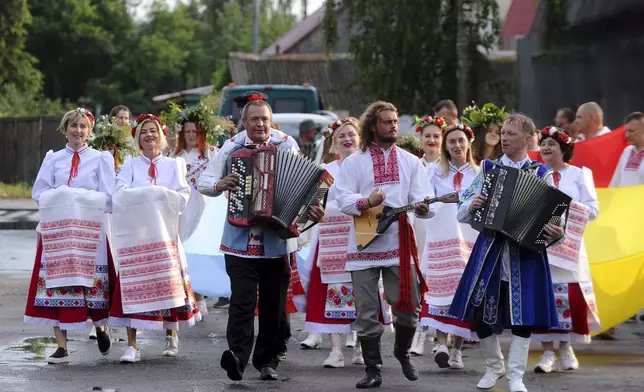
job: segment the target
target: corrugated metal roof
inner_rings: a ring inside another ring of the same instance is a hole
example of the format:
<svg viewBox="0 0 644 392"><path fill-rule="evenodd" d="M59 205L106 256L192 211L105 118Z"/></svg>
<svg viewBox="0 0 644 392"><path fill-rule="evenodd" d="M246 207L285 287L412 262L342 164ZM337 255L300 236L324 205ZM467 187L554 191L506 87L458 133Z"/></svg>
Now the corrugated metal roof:
<svg viewBox="0 0 644 392"><path fill-rule="evenodd" d="M361 93L356 85L354 63L351 57L346 54L331 54L328 58L323 54L294 54L275 56L260 56L244 53L229 53L229 68L233 79L237 85L254 84L283 84L300 85L306 82L315 87L321 96L326 106L336 110L347 110L353 115L360 115L368 103Z"/></svg>

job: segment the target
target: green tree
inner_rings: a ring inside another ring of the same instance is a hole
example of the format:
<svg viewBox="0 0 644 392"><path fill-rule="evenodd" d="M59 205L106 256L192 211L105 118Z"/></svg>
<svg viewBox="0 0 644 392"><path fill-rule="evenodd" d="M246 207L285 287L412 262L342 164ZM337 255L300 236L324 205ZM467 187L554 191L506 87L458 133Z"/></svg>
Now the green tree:
<svg viewBox="0 0 644 392"><path fill-rule="evenodd" d="M438 99L455 98L463 94L465 103L476 98L476 86L472 87L469 83L478 83L486 80L479 68L485 68L485 58L479 54L478 49L490 50L498 44L499 33L498 6L495 0L343 0L343 11L348 13L350 28L356 32L350 39L350 51L355 57L357 80L363 91L368 95L393 102L404 112L426 113ZM337 32L335 25L336 13L326 12L324 26L327 45L335 45ZM327 0L326 10L336 5L335 0ZM467 80L467 87L458 87L461 80Z"/></svg>
<svg viewBox="0 0 644 392"><path fill-rule="evenodd" d="M1 2L0 7L0 87L10 83L14 84L19 89L34 92L40 91L42 80L42 75L35 67L36 59L26 51L27 29L32 20L26 0L6 0Z"/></svg>

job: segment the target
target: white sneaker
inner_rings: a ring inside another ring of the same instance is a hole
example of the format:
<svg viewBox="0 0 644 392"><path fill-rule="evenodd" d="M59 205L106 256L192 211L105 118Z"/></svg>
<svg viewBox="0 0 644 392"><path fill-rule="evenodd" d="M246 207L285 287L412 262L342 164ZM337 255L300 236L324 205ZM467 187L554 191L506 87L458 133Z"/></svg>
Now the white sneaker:
<svg viewBox="0 0 644 392"><path fill-rule="evenodd" d="M333 349L332 349L330 354L327 359L323 362L323 367L326 368L343 368L345 364L343 354L341 350L335 348Z"/></svg>
<svg viewBox="0 0 644 392"><path fill-rule="evenodd" d="M128 346L124 351L123 355L121 356L120 361L122 363L132 363L140 361L140 349L130 346Z"/></svg>
<svg viewBox="0 0 644 392"><path fill-rule="evenodd" d="M303 349L315 349L319 348L322 344L322 338L320 333L310 333L306 339L300 343L300 348Z"/></svg>
<svg viewBox="0 0 644 392"><path fill-rule="evenodd" d="M442 346L437 342L436 342L433 347L431 351L433 355L434 354L435 354L438 348L438 347Z"/></svg>
<svg viewBox="0 0 644 392"><path fill-rule="evenodd" d="M207 315L209 314L207 306L205 299L197 302L197 305L201 314L203 315ZM203 319L202 320L203 322Z"/></svg>
<svg viewBox="0 0 644 392"><path fill-rule="evenodd" d="M355 345L354 350L352 358L352 363L356 365L365 365L365 364L360 343Z"/></svg>
<svg viewBox="0 0 644 392"><path fill-rule="evenodd" d="M413 339L411 348L410 349L410 354L414 355L415 356L422 356L424 353L424 349L426 337L426 332L420 331L416 331L416 332Z"/></svg>
<svg viewBox="0 0 644 392"><path fill-rule="evenodd" d="M97 340L96 328L97 327L93 326L92 327L89 334L89 339L92 340Z"/></svg>
<svg viewBox="0 0 644 392"><path fill-rule="evenodd" d="M356 345L357 337L357 333L356 331L352 331L351 333L347 335L345 346L348 348L354 348Z"/></svg>
<svg viewBox="0 0 644 392"><path fill-rule="evenodd" d="M436 351L434 355L434 359L437 364L438 364L439 368L448 368L450 367L448 363L449 359L449 352L447 346L439 344L438 344L436 348Z"/></svg>
<svg viewBox="0 0 644 392"><path fill-rule="evenodd" d="M572 348L570 344L568 344L564 347L560 347L560 356L562 367L565 371L572 370L577 370L579 367L579 363Z"/></svg>
<svg viewBox="0 0 644 392"><path fill-rule="evenodd" d="M555 353L552 351L545 351L541 356L539 362L535 366L534 371L537 373L542 373L546 374L556 370L557 364L557 359Z"/></svg>
<svg viewBox="0 0 644 392"><path fill-rule="evenodd" d="M462 359L462 354L461 350L458 350L454 348L450 349L448 364L451 369L463 369L464 365Z"/></svg>
<svg viewBox="0 0 644 392"><path fill-rule="evenodd" d="M163 352L163 356L168 357L176 357L178 354L178 336L166 336L166 340L165 349Z"/></svg>

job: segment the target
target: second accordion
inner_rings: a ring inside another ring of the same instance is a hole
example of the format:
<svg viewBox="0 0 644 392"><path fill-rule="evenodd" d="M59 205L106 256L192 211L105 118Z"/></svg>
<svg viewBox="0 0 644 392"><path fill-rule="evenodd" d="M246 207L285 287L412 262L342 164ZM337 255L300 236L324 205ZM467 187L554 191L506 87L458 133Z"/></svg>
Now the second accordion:
<svg viewBox="0 0 644 392"><path fill-rule="evenodd" d="M536 252L541 252L549 245L545 238L544 226L549 223L560 224L563 215L566 222L570 204L572 200L568 195L551 186L543 179L538 177L534 170L518 169L499 165L495 165L492 169L483 171L484 178L481 193L486 199L485 206L474 213L472 227L480 232L486 229L501 233L520 245Z"/></svg>
<svg viewBox="0 0 644 392"><path fill-rule="evenodd" d="M239 191L229 191L228 214L228 221L232 226L240 227L263 226L276 232L280 238L285 239L297 237L316 223L309 220L309 207L318 202L325 207L328 191L334 181L330 173L309 159L286 149L280 149L277 144L255 148L244 148L232 153L229 172L239 174Z"/></svg>

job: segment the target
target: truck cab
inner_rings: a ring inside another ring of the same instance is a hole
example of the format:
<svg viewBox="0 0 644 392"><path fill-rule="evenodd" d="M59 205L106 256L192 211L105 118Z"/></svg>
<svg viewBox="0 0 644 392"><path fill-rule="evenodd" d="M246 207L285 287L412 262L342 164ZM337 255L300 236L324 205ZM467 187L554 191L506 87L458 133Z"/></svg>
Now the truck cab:
<svg viewBox="0 0 644 392"><path fill-rule="evenodd" d="M322 102L316 89L312 86L300 85L242 85L238 86L230 86L223 89L223 100L219 115L224 117L231 116L234 122L240 121L240 108L234 103L234 98L250 91L255 91L263 93L268 97L268 101L274 113L313 113L324 109Z"/></svg>

